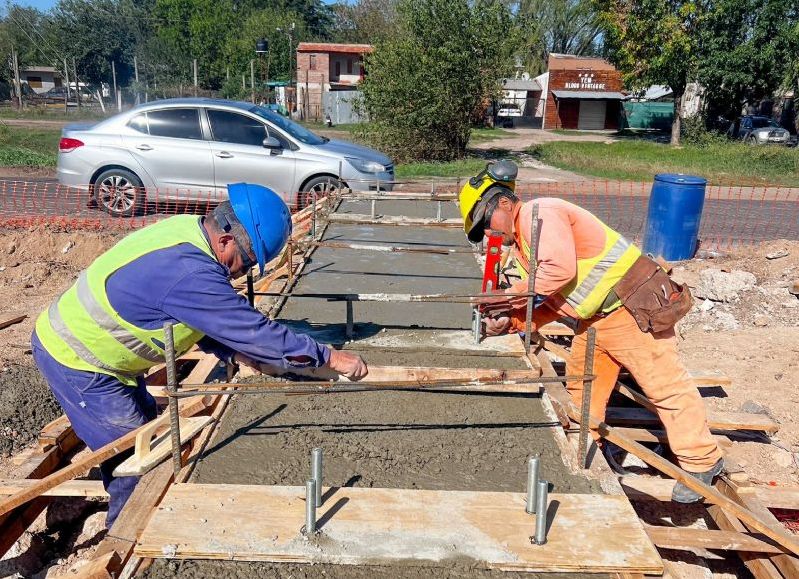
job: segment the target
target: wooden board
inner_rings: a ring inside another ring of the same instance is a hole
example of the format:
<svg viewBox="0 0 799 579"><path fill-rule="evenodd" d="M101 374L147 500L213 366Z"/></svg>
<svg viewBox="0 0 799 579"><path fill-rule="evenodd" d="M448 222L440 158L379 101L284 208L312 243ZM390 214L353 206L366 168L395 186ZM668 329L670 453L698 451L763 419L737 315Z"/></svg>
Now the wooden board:
<svg viewBox="0 0 799 579"><path fill-rule="evenodd" d="M772 434L779 430L779 425L766 415L761 414L718 412L708 409L708 423L711 429L727 431L736 430L747 430L760 431ZM606 417L606 421L610 424L630 426L652 426L661 424L656 415L645 409L608 407Z"/></svg>
<svg viewBox="0 0 799 579"><path fill-rule="evenodd" d="M694 528L650 526L645 526L645 530L655 545L662 548L679 550L708 549L782 554L785 552L763 535L731 531L713 530Z"/></svg>
<svg viewBox="0 0 799 579"><path fill-rule="evenodd" d="M329 222L334 223L399 226L430 227L459 228L463 228L463 221L460 219L446 219L438 220L434 218L414 218L403 216L377 216L374 218L367 214L348 214L338 213L329 215Z"/></svg>
<svg viewBox="0 0 799 579"><path fill-rule="evenodd" d="M114 477L135 476L140 476L152 469L162 461L171 456L172 442L170 434L172 429L168 429L151 441L148 435L146 443L146 450L137 448L133 455L124 461L113 470ZM183 445L195 436L214 419L210 416L182 418L180 422L180 440Z"/></svg>
<svg viewBox="0 0 799 579"><path fill-rule="evenodd" d="M72 480L61 484L43 494L43 496L62 496L85 497L107 497L109 496L101 481L91 480ZM0 479L0 495L11 495L31 487L37 482L36 479Z"/></svg>
<svg viewBox="0 0 799 579"><path fill-rule="evenodd" d="M391 564L413 559L434 563L458 556L474 560L484 567L520 571L625 571L662 573L662 563L625 496L551 494L549 539L543 547L531 543L536 518L524 512L524 494L514 493L355 488L338 488L326 492L325 502L318 512L320 539L306 542L300 533L305 514L304 487L183 484L171 487L146 527L135 549L137 556L347 564Z"/></svg>
<svg viewBox="0 0 799 579"><path fill-rule="evenodd" d="M774 565L765 554L740 552L739 556L743 563L756 579L784 579ZM722 530L732 531L740 533L745 532L746 528L739 520L716 505L713 505L708 508L708 512L718 527Z"/></svg>

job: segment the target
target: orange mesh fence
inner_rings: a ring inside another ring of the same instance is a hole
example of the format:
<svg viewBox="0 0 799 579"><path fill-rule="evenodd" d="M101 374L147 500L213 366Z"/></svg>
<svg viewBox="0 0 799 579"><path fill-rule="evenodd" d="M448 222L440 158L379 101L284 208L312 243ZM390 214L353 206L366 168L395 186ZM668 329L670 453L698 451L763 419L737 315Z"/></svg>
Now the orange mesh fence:
<svg viewBox="0 0 799 579"><path fill-rule="evenodd" d="M89 187L67 187L51 181L0 181L0 227L27 227L39 224L54 224L64 229L134 229L175 214L205 214L227 196L223 189L193 190L183 188L137 191L134 197L99 191L94 196ZM721 249L768 240L783 239L799 240L799 188L764 185L711 184L707 188L700 232L701 248ZM559 197L584 207L632 240L640 242L644 233L651 182L589 180L568 182L521 181L517 181L517 192L523 200L539 197ZM437 195L448 194L450 199L459 189L461 181L451 179L421 182L380 184L380 187L392 187L395 193L422 193L434 199ZM284 198L294 211L309 203L310 194L284 194ZM430 206L430 217L436 216L436 209ZM372 196L377 186L370 186ZM392 192L383 193L390 198Z"/></svg>

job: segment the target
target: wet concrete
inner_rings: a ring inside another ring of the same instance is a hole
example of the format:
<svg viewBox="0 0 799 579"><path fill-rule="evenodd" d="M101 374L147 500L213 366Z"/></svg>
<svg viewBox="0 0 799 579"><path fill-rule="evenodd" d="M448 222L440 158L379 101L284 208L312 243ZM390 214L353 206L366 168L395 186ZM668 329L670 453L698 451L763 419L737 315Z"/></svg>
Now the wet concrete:
<svg viewBox="0 0 799 579"><path fill-rule="evenodd" d="M49 387L35 366L19 365L12 365L0 371L0 455L9 455L22 449L36 439L42 427L59 416L62 412Z"/></svg>
<svg viewBox="0 0 799 579"><path fill-rule="evenodd" d="M272 484L301 485L309 477L309 450L318 446L324 450L325 484L372 487L524 492L527 458L536 452L542 455L542 475L552 482L556 492L601 492L595 483L570 473L563 463L551 431L556 426L544 412L538 396L403 392L383 392L295 396L240 396L233 400L217 437L195 472L196 483ZM472 254L442 256L321 249L314 253L294 291L299 292L469 293L479 289L480 272ZM532 577L537 575L491 572L474 568L470 562L456 561L445 567L391 566L375 567L160 561L147 572L149 577L319 577L359 578L364 577ZM413 326L424 332L469 328L471 315L467 304L425 303L357 303L356 310L358 337ZM454 229L335 225L328 230L327 239L466 246L462 231ZM520 358L491 356L461 356L443 351L413 353L369 351L363 353L370 364L458 367L525 368ZM281 319L299 326L337 324L343 328L344 304L315 300L291 298L281 313ZM394 203L395 214L413 215L411 205L418 210L419 203ZM357 339L346 346L357 351Z"/></svg>

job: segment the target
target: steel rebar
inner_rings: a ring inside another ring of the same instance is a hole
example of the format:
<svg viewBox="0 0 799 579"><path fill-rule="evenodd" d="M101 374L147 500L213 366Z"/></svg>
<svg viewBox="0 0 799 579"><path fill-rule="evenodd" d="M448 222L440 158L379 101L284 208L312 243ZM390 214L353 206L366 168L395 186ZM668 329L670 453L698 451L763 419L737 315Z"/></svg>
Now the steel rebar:
<svg viewBox="0 0 799 579"><path fill-rule="evenodd" d="M536 513L537 492L538 488L540 464L540 456L537 454L529 458L528 463L527 493L526 510L527 514L532 514Z"/></svg>
<svg viewBox="0 0 799 579"><path fill-rule="evenodd" d="M323 454L321 448L313 448L311 455L311 477L315 483L315 505L317 508L322 506L322 495L323 473Z"/></svg>
<svg viewBox="0 0 799 579"><path fill-rule="evenodd" d="M533 204L532 209L530 239L529 247L530 251L528 265L528 295L526 311L525 336L524 340L525 348L525 352L530 353L532 333L532 327L535 296L534 286L537 268L538 223L538 204Z"/></svg>
<svg viewBox="0 0 799 579"><path fill-rule="evenodd" d="M304 531L306 535L312 535L316 533L316 525L317 521L316 514L316 481L312 479L306 482L306 511Z"/></svg>
<svg viewBox="0 0 799 579"><path fill-rule="evenodd" d="M352 301L396 303L417 302L467 303L472 304L479 303L487 306L504 304L511 297L531 297L535 295L530 293L506 294L470 293L458 294L405 294L397 293L393 294L387 293L304 293L282 292L264 292L256 291L254 295L270 297L285 297L309 299L320 299L328 301Z"/></svg>
<svg viewBox="0 0 799 579"><path fill-rule="evenodd" d="M177 383L176 356L174 344L173 325L171 322L167 322L164 327L165 361L167 380L167 391L170 396L168 404L170 421L170 433L172 448L173 471L174 475L173 481L177 482L177 478L182 467L179 410L177 397L173 396L177 393Z"/></svg>
<svg viewBox="0 0 799 579"><path fill-rule="evenodd" d="M538 480L536 508L536 520L534 541L536 545L542 545L546 544L547 526L548 494L548 481L544 480Z"/></svg>
<svg viewBox="0 0 799 579"><path fill-rule="evenodd" d="M580 425L578 447L578 459L580 462L580 468L584 469L588 468L588 449L590 409L593 382L595 377L591 376L593 372L593 363L596 339L596 329L590 326L587 331L587 338L585 358L583 371L586 377L583 380L583 389L582 396Z"/></svg>

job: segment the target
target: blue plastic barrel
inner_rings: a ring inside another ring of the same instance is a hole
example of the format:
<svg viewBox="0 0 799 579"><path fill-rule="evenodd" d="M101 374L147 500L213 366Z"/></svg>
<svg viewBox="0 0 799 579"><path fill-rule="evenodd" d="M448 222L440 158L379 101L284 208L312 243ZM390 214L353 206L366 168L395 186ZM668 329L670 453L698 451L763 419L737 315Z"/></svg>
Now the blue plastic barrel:
<svg viewBox="0 0 799 579"><path fill-rule="evenodd" d="M702 177L680 174L659 174L655 176L649 201L643 244L643 251L673 261L692 258L697 250L698 236L704 202L707 181Z"/></svg>

